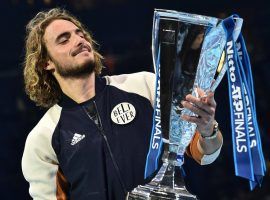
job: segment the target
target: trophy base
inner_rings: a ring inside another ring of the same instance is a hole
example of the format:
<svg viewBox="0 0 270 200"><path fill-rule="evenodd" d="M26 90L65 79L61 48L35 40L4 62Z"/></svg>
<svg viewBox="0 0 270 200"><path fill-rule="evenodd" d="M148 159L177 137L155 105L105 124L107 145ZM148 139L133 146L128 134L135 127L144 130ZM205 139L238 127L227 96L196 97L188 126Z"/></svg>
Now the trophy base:
<svg viewBox="0 0 270 200"><path fill-rule="evenodd" d="M181 166L176 166L176 162L171 158L177 156L170 152L169 153L165 152L165 156L163 158L163 164L157 174L152 180L151 182L145 185L140 185L127 194L126 200L167 200L171 199L172 200L197 200L198 198L194 195L187 191L182 175L181 170Z"/></svg>
<svg viewBox="0 0 270 200"><path fill-rule="evenodd" d="M152 190L154 189L150 187L150 185L146 184L148 185L141 186L143 185L139 185L136 189L135 187L131 192L129 192L126 198L126 200L145 200L150 198L151 189Z"/></svg>
<svg viewBox="0 0 270 200"><path fill-rule="evenodd" d="M152 191L150 195L150 199L153 200L161 200L165 199L180 200L197 200L196 196L191 194L187 191L185 187L181 188L160 188L157 190Z"/></svg>
<svg viewBox="0 0 270 200"><path fill-rule="evenodd" d="M165 187L160 186L156 188L147 184L148 185L141 186L141 185L134 189L132 192L128 193L127 200L197 200L197 197L188 192L185 187L181 188L177 187L178 188L170 188L163 186Z"/></svg>

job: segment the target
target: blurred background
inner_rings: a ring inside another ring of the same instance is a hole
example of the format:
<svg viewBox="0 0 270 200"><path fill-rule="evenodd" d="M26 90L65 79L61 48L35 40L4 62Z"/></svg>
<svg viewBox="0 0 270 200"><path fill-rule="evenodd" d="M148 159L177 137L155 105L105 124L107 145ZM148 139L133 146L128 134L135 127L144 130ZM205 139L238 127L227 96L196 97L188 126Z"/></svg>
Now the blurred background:
<svg viewBox="0 0 270 200"><path fill-rule="evenodd" d="M199 166L192 160L186 158L185 170L187 174L186 181L189 188L201 199L219 199L224 200L239 199L252 200L250 199L270 200L269 160L270 152L270 127L269 123L270 115L270 98L269 94L270 86L270 59L269 55L270 15L270 8L266 2L258 0L252 2L240 0L236 1L228 0L211 1L179 0L149 0L145 1L139 0L71 0L64 1L46 0L3 0L0 4L0 17L1 21L0 42L1 46L0 53L0 87L1 93L0 104L1 108L0 117L0 159L1 163L0 182L1 200L10 200L17 199L24 200L31 199L28 193L28 184L23 178L20 164L26 137L30 131L46 111L37 107L27 97L24 92L22 69L24 50L25 27L27 23L38 11L58 6L65 8L75 15L86 25L100 45L100 52L105 58L104 62L105 68L103 74L117 74L141 71L153 71L151 52L151 42L152 20L154 8L172 9L187 12L223 18L232 14L237 13L244 19L243 32L251 60L254 79L257 108L257 112L265 158L267 163L268 170L261 187L257 187L253 192L249 192L249 185L247 181L234 175L232 145L227 84L226 76L217 90L215 96L218 106L216 116L224 136L224 144L219 159L209 166Z"/></svg>

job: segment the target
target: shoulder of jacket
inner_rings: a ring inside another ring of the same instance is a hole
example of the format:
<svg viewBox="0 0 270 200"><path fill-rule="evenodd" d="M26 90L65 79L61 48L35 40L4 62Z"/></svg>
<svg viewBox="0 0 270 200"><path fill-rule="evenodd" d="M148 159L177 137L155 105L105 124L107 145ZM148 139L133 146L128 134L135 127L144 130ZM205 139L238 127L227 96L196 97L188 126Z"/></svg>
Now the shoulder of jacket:
<svg viewBox="0 0 270 200"><path fill-rule="evenodd" d="M50 108L43 116L33 129L32 129L27 138L27 141L33 143L38 142L38 140L42 140L45 138L50 139L59 121L61 113L62 108L56 104Z"/></svg>
<svg viewBox="0 0 270 200"><path fill-rule="evenodd" d="M133 93L141 96L149 100L152 106L153 106L154 97L155 81L156 83L155 75L154 73L148 72L143 71L143 72L134 73L130 74L125 74L113 76L106 76L107 85L116 87L117 88L121 90L129 93Z"/></svg>
<svg viewBox="0 0 270 200"><path fill-rule="evenodd" d="M131 84L135 82L138 82L143 83L140 81L146 81L146 83L153 84L155 81L155 74L151 72L142 71L142 72L133 73L129 74L125 74L110 76L105 76L106 81L107 85L125 84Z"/></svg>

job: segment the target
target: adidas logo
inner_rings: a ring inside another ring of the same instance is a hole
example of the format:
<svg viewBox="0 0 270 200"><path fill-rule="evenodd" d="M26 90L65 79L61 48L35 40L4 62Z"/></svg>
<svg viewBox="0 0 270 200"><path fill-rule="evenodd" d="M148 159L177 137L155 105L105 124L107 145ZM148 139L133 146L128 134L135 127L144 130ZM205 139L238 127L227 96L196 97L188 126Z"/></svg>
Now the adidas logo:
<svg viewBox="0 0 270 200"><path fill-rule="evenodd" d="M83 135L75 133L72 139L71 144L71 145L75 145L76 144L80 141L85 138L85 135Z"/></svg>

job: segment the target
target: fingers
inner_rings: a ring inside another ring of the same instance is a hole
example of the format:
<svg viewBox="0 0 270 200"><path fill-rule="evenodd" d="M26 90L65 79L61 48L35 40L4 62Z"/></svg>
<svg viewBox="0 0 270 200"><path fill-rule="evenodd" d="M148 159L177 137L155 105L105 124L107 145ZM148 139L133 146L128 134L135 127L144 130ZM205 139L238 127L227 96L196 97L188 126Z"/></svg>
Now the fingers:
<svg viewBox="0 0 270 200"><path fill-rule="evenodd" d="M185 115L181 115L181 118L186 121L198 124L199 122L200 124L200 118L193 116Z"/></svg>
<svg viewBox="0 0 270 200"><path fill-rule="evenodd" d="M183 101L181 102L183 106L199 116L203 118L207 118L208 120L209 116L210 115L214 115L215 111L215 109L207 105L203 105L205 104L199 102L196 100L192 101L189 101L191 102L185 101Z"/></svg>
<svg viewBox="0 0 270 200"><path fill-rule="evenodd" d="M193 122L203 124L207 123L211 121L214 119L216 107L216 103L214 99L214 94L213 92L209 92L206 96L204 91L198 88L197 90L199 98L191 95L190 94L186 96L186 100L185 100L180 103L184 106L183 107L188 109L198 116L200 117L193 117L195 116L183 117L186 119L191 122Z"/></svg>
<svg viewBox="0 0 270 200"><path fill-rule="evenodd" d="M205 127L203 128L207 127L212 120L206 120L205 118L201 118L193 116L185 115L181 115L181 118L186 121L194 123L196 123L198 127Z"/></svg>
<svg viewBox="0 0 270 200"><path fill-rule="evenodd" d="M206 103L207 103L212 106L215 107L216 107L216 103L214 97L214 92L209 92L206 98Z"/></svg>
<svg viewBox="0 0 270 200"><path fill-rule="evenodd" d="M201 88L197 88L196 91L198 93L198 97L202 99L207 99L207 102L208 100L211 105L212 101L216 101L214 99L214 92L210 91L206 94Z"/></svg>
<svg viewBox="0 0 270 200"><path fill-rule="evenodd" d="M182 101L183 106L189 109L195 113L201 116L201 113L197 113L198 109L195 108L198 108L211 115L213 115L215 112L216 107L216 103L213 97L213 94L209 94L208 96L199 98L195 97L191 95L187 95L186 97L186 101Z"/></svg>
<svg viewBox="0 0 270 200"><path fill-rule="evenodd" d="M203 97L206 96L205 92L200 88L196 88L196 90L198 94L199 97Z"/></svg>
<svg viewBox="0 0 270 200"><path fill-rule="evenodd" d="M202 89L198 88L197 89L197 97L191 95L187 95L185 100L180 102L181 103L185 109L186 108L198 116L191 116L182 114L181 117L183 120L198 124L197 125L197 130L202 134L211 132L212 129L215 116L216 104L214 97L214 92L209 92L206 94Z"/></svg>

